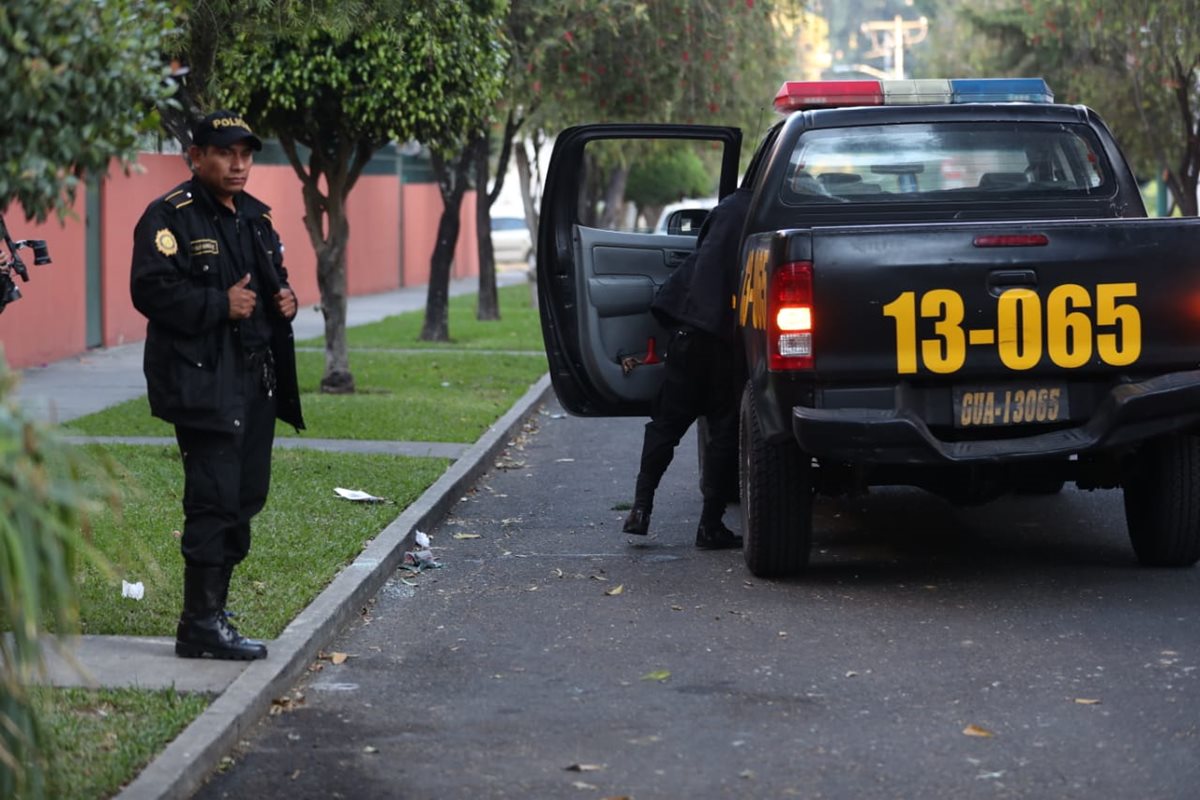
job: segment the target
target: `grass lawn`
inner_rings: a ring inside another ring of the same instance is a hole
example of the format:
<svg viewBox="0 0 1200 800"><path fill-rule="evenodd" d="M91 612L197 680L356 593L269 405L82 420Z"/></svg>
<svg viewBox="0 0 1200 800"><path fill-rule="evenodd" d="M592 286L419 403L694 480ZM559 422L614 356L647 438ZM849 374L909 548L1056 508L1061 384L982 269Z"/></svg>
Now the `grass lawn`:
<svg viewBox="0 0 1200 800"><path fill-rule="evenodd" d="M410 354L360 351L351 353L350 364L359 391L353 395L328 395L317 392L324 365L324 353L303 351L297 354L302 406L307 426L302 437L400 441L473 442L546 371L545 355L451 352ZM150 416L148 401L144 396L70 422L64 429L70 433L104 436L173 436L173 427ZM296 436L290 425L277 424L277 436Z"/></svg>
<svg viewBox="0 0 1200 800"><path fill-rule="evenodd" d="M46 797L79 799L111 797L206 708L210 700L204 695L182 695L173 691L56 689L38 688L33 695L48 734L50 761Z"/></svg>
<svg viewBox="0 0 1200 800"><path fill-rule="evenodd" d="M501 288L501 322L479 323L474 320L475 295L451 298L451 344L417 343L424 312L412 312L348 330L350 365L360 391L347 397L317 393L324 362L321 339L306 343L317 348L297 353L307 438L474 443L546 370L536 309L531 308L528 285ZM228 607L238 613L237 624L247 636L274 639L349 561L447 469L446 459L279 449L274 452L271 494L265 509L254 520L251 554L234 575ZM111 564L112 574L88 564L77 572L83 633L173 636L182 598L182 565L176 533L182 526L182 468L175 444L162 446L90 445L88 450L113 462L122 492L121 510L101 513L91 523L92 542ZM48 797L97 798L111 796L207 706L209 698L164 691L38 689L38 704L50 729L55 757ZM151 417L145 396L64 425L64 433L104 436L173 436L172 427ZM336 497L333 488L361 489L395 501L387 505L356 504ZM144 584L142 601L121 598L121 579ZM430 351L418 353L384 352L408 347ZM296 435L289 426L279 425L278 436Z"/></svg>
<svg viewBox="0 0 1200 800"><path fill-rule="evenodd" d="M351 327L347 331L347 343L349 348L436 349L463 348L475 350L519 350L544 352L544 345L537 308L532 305L530 287L524 283L499 288L498 292L501 321L480 322L475 318L477 299L475 294L452 297L449 301L449 331L451 342L423 342L418 339L424 319L424 311L405 312L374 323ZM296 342L299 346L324 348L324 338L318 337Z"/></svg>
<svg viewBox="0 0 1200 800"><path fill-rule="evenodd" d="M444 459L279 450L274 455L271 492L266 508L254 519L251 554L234 574L228 607L238 613L238 625L247 636L274 638L324 588L340 568L354 559L367 543L444 472L449 462ZM173 636L182 598L182 561L175 532L182 527L182 469L176 446L121 446L92 447L115 460L124 498L120 514L107 513L93 522L93 542L117 573L110 577L94 566L82 568L79 581L83 633ZM337 486L362 490L393 500L396 504L360 504L338 498L332 490ZM121 579L145 584L145 596L140 602L121 597Z"/></svg>

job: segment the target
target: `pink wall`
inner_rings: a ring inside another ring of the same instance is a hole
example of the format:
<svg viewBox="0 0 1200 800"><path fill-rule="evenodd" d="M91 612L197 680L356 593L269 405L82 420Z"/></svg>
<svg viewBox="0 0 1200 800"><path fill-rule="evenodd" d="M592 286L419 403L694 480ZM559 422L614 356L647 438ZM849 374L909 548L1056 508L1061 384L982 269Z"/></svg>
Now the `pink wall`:
<svg viewBox="0 0 1200 800"><path fill-rule="evenodd" d="M401 239L399 182L395 176L364 175L359 178L347 201L347 212L350 223L350 242L347 249L347 275L349 296L394 290L400 286L400 251Z"/></svg>
<svg viewBox="0 0 1200 800"><path fill-rule="evenodd" d="M439 190L436 184L404 184L403 189L404 238L403 243L404 269L403 286L415 286L428 284L431 259L436 242L438 225L443 207ZM454 279L478 274L478 252L476 240L475 209L475 192L469 190L464 197L460 211L460 231L451 274Z"/></svg>
<svg viewBox="0 0 1200 800"><path fill-rule="evenodd" d="M45 363L84 351L86 344L86 248L85 191L80 187L71 217L62 224L53 216L40 226L26 221L24 211L15 202L4 215L10 234L15 241L26 239L46 239L52 261L51 265L35 266L30 248L23 248L18 252L31 278L27 284L14 274L13 278L22 294L21 299L8 305L0 316L0 339L7 362L15 368Z"/></svg>
<svg viewBox="0 0 1200 800"><path fill-rule="evenodd" d="M8 364L17 369L84 353L87 327L85 194L81 189L72 217L64 225L52 220L39 226L24 222L24 214L15 204L5 216L14 239L46 238L54 264L35 268L28 248L20 252L32 275L29 284L18 283L24 297L0 314L0 338ZM361 177L347 202L351 234L347 255L348 292L352 296L426 284L442 205L436 184L402 184L396 175L368 175ZM115 163L101 188L100 283L103 346L113 346L144 339L146 321L133 307L128 294L133 228L148 204L190 175L181 155L142 154L129 174ZM304 213L300 181L289 165L257 164L252 174L248 190L272 207L272 217L284 243L289 279L303 307L319 304L315 256L303 220ZM451 275L458 278L479 274L474 218L474 192L468 192L461 207L461 231Z"/></svg>

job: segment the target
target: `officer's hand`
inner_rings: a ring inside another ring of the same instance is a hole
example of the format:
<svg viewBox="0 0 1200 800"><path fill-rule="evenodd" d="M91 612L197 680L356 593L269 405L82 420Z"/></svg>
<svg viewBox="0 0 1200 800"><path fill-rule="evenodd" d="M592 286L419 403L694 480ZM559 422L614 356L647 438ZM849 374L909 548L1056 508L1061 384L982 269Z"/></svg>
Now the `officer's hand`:
<svg viewBox="0 0 1200 800"><path fill-rule="evenodd" d="M285 287L275 294L274 297L277 309L284 319L291 320L297 312L298 306L296 297L293 291L289 288Z"/></svg>
<svg viewBox="0 0 1200 800"><path fill-rule="evenodd" d="M251 280L248 272L242 279L228 289L227 293L229 301L229 320L240 320L250 318L255 305L256 293L252 290L246 288Z"/></svg>

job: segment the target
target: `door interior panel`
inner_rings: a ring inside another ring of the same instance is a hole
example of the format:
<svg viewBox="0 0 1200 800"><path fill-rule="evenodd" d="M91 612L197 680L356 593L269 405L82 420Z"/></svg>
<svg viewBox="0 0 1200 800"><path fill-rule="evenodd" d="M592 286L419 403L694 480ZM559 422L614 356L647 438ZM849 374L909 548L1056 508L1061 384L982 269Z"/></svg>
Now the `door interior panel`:
<svg viewBox="0 0 1200 800"><path fill-rule="evenodd" d="M597 389L611 400L651 400L661 382L662 364L643 364L626 373L620 364L626 356L645 358L652 338L657 358L661 359L666 346L668 332L651 314L650 305L657 290L681 260L679 253L688 253L695 247L695 237L611 231L576 225L574 229L575 260L586 280L576 283L578 293L575 311L581 335L581 349L589 374L596 378Z"/></svg>

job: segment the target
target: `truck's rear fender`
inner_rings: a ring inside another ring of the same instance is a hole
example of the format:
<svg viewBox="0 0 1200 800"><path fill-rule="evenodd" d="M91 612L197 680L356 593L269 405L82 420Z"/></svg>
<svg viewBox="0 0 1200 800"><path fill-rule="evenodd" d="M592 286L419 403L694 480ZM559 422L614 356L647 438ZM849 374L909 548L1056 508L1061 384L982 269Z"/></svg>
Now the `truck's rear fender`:
<svg viewBox="0 0 1200 800"><path fill-rule="evenodd" d="M771 372L768 367L767 316L768 311L767 292L773 272L782 264L812 261L812 240L809 230L783 230L749 235L743 245L737 300L737 331L744 351L747 374L753 388L752 397L755 403L761 430L768 441L791 437L791 408L798 402L813 402L811 373Z"/></svg>

